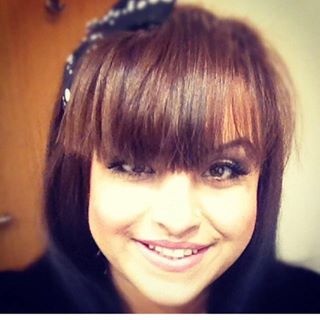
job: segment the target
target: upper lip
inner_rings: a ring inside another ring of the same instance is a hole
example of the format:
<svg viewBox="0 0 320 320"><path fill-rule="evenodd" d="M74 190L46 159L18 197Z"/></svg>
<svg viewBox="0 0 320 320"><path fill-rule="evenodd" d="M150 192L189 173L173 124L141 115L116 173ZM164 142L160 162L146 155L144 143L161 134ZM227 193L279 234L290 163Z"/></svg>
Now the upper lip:
<svg viewBox="0 0 320 320"><path fill-rule="evenodd" d="M148 245L158 246L171 249L195 249L199 250L211 246L209 245L200 244L189 242L175 242L164 240L136 240L143 244Z"/></svg>

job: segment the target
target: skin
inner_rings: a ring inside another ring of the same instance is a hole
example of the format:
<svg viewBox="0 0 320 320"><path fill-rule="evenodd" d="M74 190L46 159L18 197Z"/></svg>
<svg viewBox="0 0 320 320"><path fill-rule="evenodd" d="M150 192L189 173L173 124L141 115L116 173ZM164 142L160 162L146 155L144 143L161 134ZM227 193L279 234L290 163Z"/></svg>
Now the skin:
<svg viewBox="0 0 320 320"><path fill-rule="evenodd" d="M140 313L186 313L195 313L206 312L205 308L208 286L229 268L238 258L245 249L251 239L256 221L257 207L257 189L259 177L259 170L254 159L243 145L228 144L232 147L223 147L221 151L210 158L201 169L190 172L159 172L155 163L145 168L152 167L153 173L142 173L132 176L132 166L109 167L94 156L92 160L89 211L89 224L93 237L101 251L109 261L112 278L127 308L127 312ZM201 261L190 269L182 272L165 271L151 264L142 254L134 240L155 240L186 241L200 244L211 245ZM246 167L246 173L236 178L232 176L232 171L223 165L226 161L234 161L234 159ZM213 164L218 164L220 171L209 170Z"/></svg>

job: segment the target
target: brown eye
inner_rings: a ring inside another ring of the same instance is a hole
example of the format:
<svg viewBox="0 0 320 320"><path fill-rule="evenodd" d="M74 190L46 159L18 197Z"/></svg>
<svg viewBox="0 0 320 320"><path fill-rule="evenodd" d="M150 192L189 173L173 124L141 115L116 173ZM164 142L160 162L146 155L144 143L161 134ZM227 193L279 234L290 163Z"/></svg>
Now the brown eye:
<svg viewBox="0 0 320 320"><path fill-rule="evenodd" d="M220 180L224 180L228 179L232 177L233 173L232 169L225 165L215 165L209 168L208 172L211 177L214 177Z"/></svg>
<svg viewBox="0 0 320 320"><path fill-rule="evenodd" d="M132 171L139 174L140 173L146 173L150 174L154 172L153 171L150 167L143 165L135 165L132 169Z"/></svg>
<svg viewBox="0 0 320 320"><path fill-rule="evenodd" d="M225 180L238 178L240 176L248 174L248 170L247 170L239 163L231 161L222 161L224 162L219 162L212 165L203 175L205 177L212 178L219 181L223 181Z"/></svg>
<svg viewBox="0 0 320 320"><path fill-rule="evenodd" d="M122 167L123 171L124 171L130 174L130 173L139 174L149 174L153 173L153 171L150 167L143 165L133 165L123 164Z"/></svg>
<svg viewBox="0 0 320 320"><path fill-rule="evenodd" d="M131 165L126 163L122 161L117 161L112 163L108 166L109 171L110 169L113 173L117 174L130 177L147 177L155 173L153 169L151 167L144 165Z"/></svg>

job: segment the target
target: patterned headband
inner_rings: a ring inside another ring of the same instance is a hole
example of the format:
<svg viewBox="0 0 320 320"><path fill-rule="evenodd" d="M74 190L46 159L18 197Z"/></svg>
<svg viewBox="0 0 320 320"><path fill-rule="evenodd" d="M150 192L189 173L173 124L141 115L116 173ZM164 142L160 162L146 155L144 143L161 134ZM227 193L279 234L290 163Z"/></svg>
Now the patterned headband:
<svg viewBox="0 0 320 320"><path fill-rule="evenodd" d="M132 31L140 29L147 29L153 26L161 25L169 16L173 9L176 0L121 0L114 5L110 11L99 20L95 19L87 25L87 35L78 48L68 58L65 66L63 80L63 95L61 99L61 106L64 111L71 96L71 92L70 90L73 80L74 69L78 60L92 48L97 41L104 38L108 34L115 31Z"/></svg>

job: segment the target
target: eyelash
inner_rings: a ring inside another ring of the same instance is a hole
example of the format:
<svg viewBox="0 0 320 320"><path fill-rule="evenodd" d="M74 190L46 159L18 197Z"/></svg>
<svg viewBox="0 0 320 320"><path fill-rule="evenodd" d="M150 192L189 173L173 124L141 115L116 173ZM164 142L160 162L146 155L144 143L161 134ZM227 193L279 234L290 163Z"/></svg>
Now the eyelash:
<svg viewBox="0 0 320 320"><path fill-rule="evenodd" d="M239 162L237 161L224 160L224 161L217 162L210 166L210 168L201 176L211 178L218 181L219 182L221 182L229 180L234 180L238 179L242 176L248 175L249 174L249 170ZM226 170L230 170L229 176L225 178L221 177L225 174ZM217 170L223 169L222 173ZM216 171L217 172L213 173L210 171L213 171L216 170ZM213 175L217 173L217 176Z"/></svg>
<svg viewBox="0 0 320 320"><path fill-rule="evenodd" d="M210 166L211 167L200 176L219 182L224 182L238 179L242 176L249 175L249 170L243 165L239 161L224 160L223 161L217 162ZM150 167L143 165L129 165L124 161L116 161L111 163L107 168L115 174L122 176L126 178L143 179L152 177L156 172ZM230 171L228 176L223 178L224 173L225 175L226 169ZM223 170L221 173L221 169Z"/></svg>

